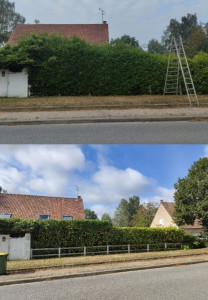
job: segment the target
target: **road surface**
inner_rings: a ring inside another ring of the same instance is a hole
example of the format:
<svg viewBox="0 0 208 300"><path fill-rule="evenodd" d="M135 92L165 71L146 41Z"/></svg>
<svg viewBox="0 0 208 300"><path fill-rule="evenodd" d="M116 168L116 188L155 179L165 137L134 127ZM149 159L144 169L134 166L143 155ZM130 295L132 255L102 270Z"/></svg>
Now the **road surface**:
<svg viewBox="0 0 208 300"><path fill-rule="evenodd" d="M204 144L208 143L208 122L153 122L147 123L108 123L59 125L49 125L5 126L0 126L0 144L81 144Z"/></svg>
<svg viewBox="0 0 208 300"><path fill-rule="evenodd" d="M53 299L58 300L107 300L164 300L204 300L208 299L208 263L178 267L156 269L112 274L62 280L25 284L10 286L0 287L0 300L17 300L21 299L30 300L49 300Z"/></svg>

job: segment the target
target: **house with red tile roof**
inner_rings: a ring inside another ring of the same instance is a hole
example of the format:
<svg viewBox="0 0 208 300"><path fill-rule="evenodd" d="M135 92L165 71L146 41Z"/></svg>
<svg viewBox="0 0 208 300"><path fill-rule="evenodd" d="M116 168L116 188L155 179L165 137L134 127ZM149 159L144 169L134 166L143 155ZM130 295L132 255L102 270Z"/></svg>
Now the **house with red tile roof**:
<svg viewBox="0 0 208 300"><path fill-rule="evenodd" d="M203 226L201 225L200 220L195 220L194 224L192 225L184 224L186 225L178 226L175 222L173 216L175 202L165 202L161 199L160 205L153 220L151 225L150 226L151 228L160 227L173 227L183 229L186 233L191 234L198 236L198 235L202 235L204 232Z"/></svg>
<svg viewBox="0 0 208 300"><path fill-rule="evenodd" d="M96 44L100 45L104 43L109 43L109 35L108 26L107 22L102 24L18 24L13 31L7 43L8 44L13 45L17 44L20 39L25 36L30 36L33 32L37 34L41 34L46 33L50 35L53 34L59 35L65 37L69 39L73 36L76 36L82 39L84 39L88 42L92 44Z"/></svg>
<svg viewBox="0 0 208 300"><path fill-rule="evenodd" d="M26 195L14 194L0 193L0 218L11 218L34 219L43 219L41 220L50 219L62 220L77 219L85 219L85 215L84 210L83 201L81 197L75 198L53 197L47 196L40 196Z"/></svg>

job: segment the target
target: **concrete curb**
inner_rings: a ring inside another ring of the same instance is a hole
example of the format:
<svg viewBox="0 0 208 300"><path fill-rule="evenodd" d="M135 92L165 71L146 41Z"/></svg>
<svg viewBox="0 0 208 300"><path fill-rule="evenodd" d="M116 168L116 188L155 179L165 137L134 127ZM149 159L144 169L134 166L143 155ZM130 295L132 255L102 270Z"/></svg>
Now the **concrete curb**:
<svg viewBox="0 0 208 300"><path fill-rule="evenodd" d="M208 263L208 260L201 260L203 261L198 261L182 263L178 263L162 265L155 265L142 267L132 268L116 269L112 270L100 271L81 273L79 273L64 275L52 276L23 279L13 280L2 282L4 281L0 281L0 286L6 286L19 284L28 283L29 283L58 280L64 279L77 278L93 276L104 275L110 274L127 272L134 271L157 269L171 267L183 266L190 265L206 263Z"/></svg>
<svg viewBox="0 0 208 300"><path fill-rule="evenodd" d="M50 266L34 267L26 269L11 269L7 270L7 275L14 274L22 274L37 271L41 270L56 269L62 269L70 267L76 267L94 265L114 264L119 263L135 262L142 261L140 262L164 259L187 258L188 257L189 257L205 255L208 255L208 253L196 253L196 254L177 255L167 256L155 257L144 259L139 259L141 258L135 259L127 259L124 261L119 260L109 261L92 262L78 263L70 264L58 265Z"/></svg>
<svg viewBox="0 0 208 300"><path fill-rule="evenodd" d="M190 116L186 117L184 116L176 117L178 116L169 117L161 118L163 117L143 118L145 117L137 118L105 118L99 118L83 119L85 118L79 119L68 119L46 120L14 120L10 120L0 121L0 126L7 126L28 125L58 125L77 124L98 123L112 123L143 122L160 122L181 121L191 121L195 122L200 121L204 121L208 120L208 116L200 116L198 117L194 116Z"/></svg>

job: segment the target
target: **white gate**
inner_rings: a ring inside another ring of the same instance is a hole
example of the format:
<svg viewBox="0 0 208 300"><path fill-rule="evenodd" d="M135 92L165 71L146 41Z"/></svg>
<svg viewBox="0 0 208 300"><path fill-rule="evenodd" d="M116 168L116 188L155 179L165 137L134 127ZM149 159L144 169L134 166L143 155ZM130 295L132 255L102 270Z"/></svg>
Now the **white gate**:
<svg viewBox="0 0 208 300"><path fill-rule="evenodd" d="M26 70L27 69L23 69L22 72L12 72L8 70L0 70L0 97L20 97L18 98L28 97L28 74Z"/></svg>
<svg viewBox="0 0 208 300"><path fill-rule="evenodd" d="M29 260L30 258L31 239L30 234L26 234L24 237L12 238L8 236L10 235L0 235L0 252L9 254L8 259L9 260Z"/></svg>

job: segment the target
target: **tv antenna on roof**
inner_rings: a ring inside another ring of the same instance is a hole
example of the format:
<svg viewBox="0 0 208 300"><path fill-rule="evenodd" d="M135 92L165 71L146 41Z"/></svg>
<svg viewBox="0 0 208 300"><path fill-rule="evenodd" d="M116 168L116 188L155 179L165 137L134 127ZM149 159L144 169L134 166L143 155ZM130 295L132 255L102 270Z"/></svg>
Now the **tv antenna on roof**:
<svg viewBox="0 0 208 300"><path fill-rule="evenodd" d="M78 198L80 189L79 190L79 186L75 185L77 194L77 198Z"/></svg>
<svg viewBox="0 0 208 300"><path fill-rule="evenodd" d="M105 11L103 9L99 8L100 12L101 10L102 19L102 23L104 23L104 19Z"/></svg>

